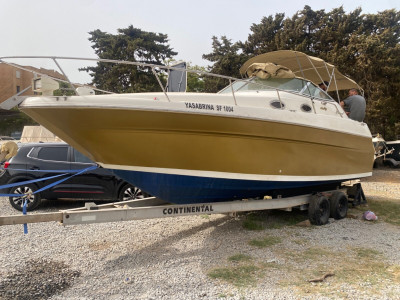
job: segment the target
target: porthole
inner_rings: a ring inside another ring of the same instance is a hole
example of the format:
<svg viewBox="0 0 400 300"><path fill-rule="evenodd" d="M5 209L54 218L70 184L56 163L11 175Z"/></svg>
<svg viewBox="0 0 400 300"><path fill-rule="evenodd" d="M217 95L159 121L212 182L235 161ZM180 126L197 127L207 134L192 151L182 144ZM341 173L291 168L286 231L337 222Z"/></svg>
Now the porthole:
<svg viewBox="0 0 400 300"><path fill-rule="evenodd" d="M285 104L282 102L278 100L274 100L270 102L271 107L278 109L283 109L285 108Z"/></svg>
<svg viewBox="0 0 400 300"><path fill-rule="evenodd" d="M301 106L301 110L304 112L311 112L312 110L311 106L307 104L302 104Z"/></svg>

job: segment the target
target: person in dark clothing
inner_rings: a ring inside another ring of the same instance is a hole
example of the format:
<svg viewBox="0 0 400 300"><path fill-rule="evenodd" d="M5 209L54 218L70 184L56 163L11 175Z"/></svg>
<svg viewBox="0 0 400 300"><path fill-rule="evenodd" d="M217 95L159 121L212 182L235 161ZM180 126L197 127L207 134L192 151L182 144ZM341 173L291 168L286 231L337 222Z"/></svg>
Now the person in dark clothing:
<svg viewBox="0 0 400 300"><path fill-rule="evenodd" d="M363 122L365 116L366 106L366 101L364 97L358 94L358 90L353 88L349 90L349 95L347 98L340 102L340 104L343 109L347 106L347 110L346 113L350 119L357 120L355 121Z"/></svg>
<svg viewBox="0 0 400 300"><path fill-rule="evenodd" d="M327 81L324 81L322 82L318 85L320 89L321 89L326 92L329 84Z"/></svg>

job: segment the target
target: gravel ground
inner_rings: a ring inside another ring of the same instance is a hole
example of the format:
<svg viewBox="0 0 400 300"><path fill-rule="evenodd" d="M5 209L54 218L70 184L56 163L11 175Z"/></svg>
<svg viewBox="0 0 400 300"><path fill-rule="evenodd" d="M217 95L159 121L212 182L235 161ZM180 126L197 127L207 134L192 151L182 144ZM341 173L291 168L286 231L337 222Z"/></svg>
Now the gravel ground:
<svg viewBox="0 0 400 300"><path fill-rule="evenodd" d="M234 218L224 215L198 216L70 226L65 227L55 223L29 224L29 234L24 235L22 225L0 226L0 299L191 299L400 299L400 227L380 221L368 222L359 218L363 211L353 210L350 217L339 221L331 219L329 224L320 227L274 226L278 218L294 214L307 216L300 212L293 212L278 216L265 213L266 229L258 231L246 231L242 225L244 216ZM380 197L400 200L400 170L374 170L374 176L362 183L367 197ZM239 254L250 257L250 265L257 269L254 274L255 281L250 284L239 285L220 279L211 278L208 274L219 267L235 271L243 264L229 261L230 257ZM55 203L45 202L38 212L49 212L72 207L73 202L59 201ZM248 241L266 238L273 237L280 239L277 244L262 248L250 245ZM12 209L6 198L0 198L0 215L11 215L20 213ZM379 259L357 262L353 254L358 252L376 255ZM310 283L306 281L332 271L336 274L318 283ZM372 279L364 280L363 269ZM344 276L355 273L350 281ZM316 248L320 253L311 255Z"/></svg>

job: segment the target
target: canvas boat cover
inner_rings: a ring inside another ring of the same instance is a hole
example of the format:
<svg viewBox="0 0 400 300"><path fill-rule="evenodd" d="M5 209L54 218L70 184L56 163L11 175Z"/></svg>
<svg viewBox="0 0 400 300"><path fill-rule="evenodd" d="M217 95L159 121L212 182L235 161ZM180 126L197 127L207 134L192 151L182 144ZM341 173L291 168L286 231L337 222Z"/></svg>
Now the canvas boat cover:
<svg viewBox="0 0 400 300"><path fill-rule="evenodd" d="M289 69L298 77L304 78L312 82L317 85L325 80L330 83L328 91L343 90L351 89L352 88L361 89L355 81L344 75L337 70L334 65L330 64L319 58L307 55L301 52L289 50L280 50L259 55L248 60L240 69L240 73L244 75L248 73L248 69L251 69L253 64L264 63L271 63L283 66Z"/></svg>
<svg viewBox="0 0 400 300"><path fill-rule="evenodd" d="M275 63L253 63L247 68L246 72L249 78L250 77L256 76L263 79L274 78L295 78L295 74L289 69L283 66L274 64Z"/></svg>

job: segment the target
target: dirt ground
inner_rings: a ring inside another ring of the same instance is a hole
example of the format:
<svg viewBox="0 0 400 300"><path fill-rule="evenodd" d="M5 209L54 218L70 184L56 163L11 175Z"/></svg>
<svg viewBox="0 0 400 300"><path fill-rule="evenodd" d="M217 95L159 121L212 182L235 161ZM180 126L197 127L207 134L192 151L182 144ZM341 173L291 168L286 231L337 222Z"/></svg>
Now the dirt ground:
<svg viewBox="0 0 400 300"><path fill-rule="evenodd" d="M69 226L60 226L54 222L29 224L29 234L24 236L21 226L0 226L0 253L0 299L49 299L54 300L107 299L230 299L234 300L283 299L395 299L400 300L400 223L398 219L400 198L400 169L379 168L373 170L373 176L362 180L362 185L369 204L351 208L347 218L340 220L331 219L325 226L295 226L307 219L307 211L272 211L243 214L233 217L225 215L213 215L189 216L171 219L154 219ZM59 201L45 201L36 213L50 212L82 206L83 202ZM12 215L17 214L4 197L0 203L1 215ZM366 221L361 217L366 210L375 211L380 218L376 221ZM250 229L245 224L249 219L263 225L258 229Z"/></svg>
<svg viewBox="0 0 400 300"><path fill-rule="evenodd" d="M386 167L381 167L373 170L373 176L361 180L363 189L366 197L374 200L381 201L389 200L393 202L397 202L400 203L400 168L395 169Z"/></svg>
<svg viewBox="0 0 400 300"><path fill-rule="evenodd" d="M378 182L395 183L400 184L400 168L395 169L386 167L381 167L373 170L373 175L374 176L363 179L362 182Z"/></svg>

